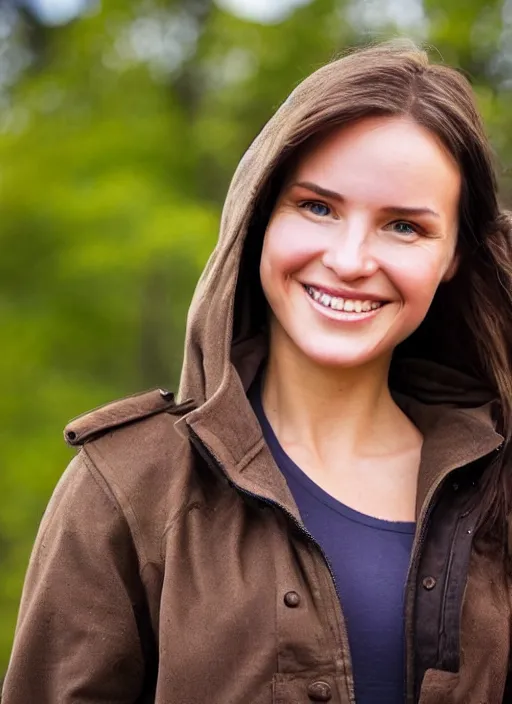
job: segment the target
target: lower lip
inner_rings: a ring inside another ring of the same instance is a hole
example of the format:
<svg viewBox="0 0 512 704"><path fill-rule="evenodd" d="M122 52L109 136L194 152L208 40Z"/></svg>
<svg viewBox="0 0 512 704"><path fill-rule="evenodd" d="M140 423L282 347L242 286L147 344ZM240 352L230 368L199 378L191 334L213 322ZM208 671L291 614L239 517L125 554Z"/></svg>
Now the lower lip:
<svg viewBox="0 0 512 704"><path fill-rule="evenodd" d="M303 287L303 289L306 297L315 310L319 312L329 319L333 321L354 323L366 321L373 318L384 308L386 304L381 305L379 308L364 312L359 313L355 312L339 311L323 305L315 301L307 292Z"/></svg>

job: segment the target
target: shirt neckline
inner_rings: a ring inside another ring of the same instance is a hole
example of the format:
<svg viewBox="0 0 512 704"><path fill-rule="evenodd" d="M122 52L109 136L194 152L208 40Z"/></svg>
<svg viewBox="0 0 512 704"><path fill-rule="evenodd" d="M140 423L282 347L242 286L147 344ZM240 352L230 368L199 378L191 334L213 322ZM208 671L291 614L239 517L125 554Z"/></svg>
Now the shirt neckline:
<svg viewBox="0 0 512 704"><path fill-rule="evenodd" d="M383 519L363 513L343 503L334 497L312 480L294 461L285 451L281 445L264 411L261 396L261 377L258 377L249 391L249 398L262 429L264 438L285 478L297 482L313 497L331 510L352 521L374 529L398 533L413 534L416 526L415 522L395 521ZM283 472L282 467L286 467L286 472Z"/></svg>

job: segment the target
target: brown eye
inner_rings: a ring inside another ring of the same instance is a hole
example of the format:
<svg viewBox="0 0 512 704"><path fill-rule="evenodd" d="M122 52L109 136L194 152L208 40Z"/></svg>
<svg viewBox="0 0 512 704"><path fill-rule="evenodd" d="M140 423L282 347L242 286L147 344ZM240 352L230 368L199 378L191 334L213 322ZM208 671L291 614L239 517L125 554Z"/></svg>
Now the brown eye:
<svg viewBox="0 0 512 704"><path fill-rule="evenodd" d="M301 203L300 207L309 211L314 215L321 217L325 217L331 214L331 209L325 204L320 202L314 201L308 201Z"/></svg>

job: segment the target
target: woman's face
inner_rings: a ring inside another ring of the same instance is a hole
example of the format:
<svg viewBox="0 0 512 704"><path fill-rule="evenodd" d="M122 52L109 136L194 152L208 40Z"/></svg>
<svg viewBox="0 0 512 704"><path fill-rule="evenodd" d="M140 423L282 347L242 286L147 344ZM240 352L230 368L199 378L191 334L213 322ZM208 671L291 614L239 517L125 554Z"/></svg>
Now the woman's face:
<svg viewBox="0 0 512 704"><path fill-rule="evenodd" d="M332 130L314 143L302 156L284 185L266 230L260 268L262 287L273 313L272 326L273 343L285 339L318 365L353 367L390 357L394 348L417 328L423 320L440 283L452 277L456 269L456 246L461 178L458 166L436 136L409 119L402 117L372 117Z"/></svg>

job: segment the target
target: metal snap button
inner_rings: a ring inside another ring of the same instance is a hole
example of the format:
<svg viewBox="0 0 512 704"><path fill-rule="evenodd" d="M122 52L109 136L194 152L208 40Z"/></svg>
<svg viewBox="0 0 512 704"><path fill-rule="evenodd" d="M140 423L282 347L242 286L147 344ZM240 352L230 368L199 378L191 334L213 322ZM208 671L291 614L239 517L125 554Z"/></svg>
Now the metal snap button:
<svg viewBox="0 0 512 704"><path fill-rule="evenodd" d="M285 594L284 598L284 602L287 607L292 608L296 608L300 603L300 595L295 591L290 591Z"/></svg>
<svg viewBox="0 0 512 704"><path fill-rule="evenodd" d="M310 700L318 702L328 702L332 697L332 693L330 685L324 681L317 681L310 684L307 691Z"/></svg>
<svg viewBox="0 0 512 704"><path fill-rule="evenodd" d="M159 393L160 395L165 401L169 401L173 400L173 393L166 389L159 389Z"/></svg>
<svg viewBox="0 0 512 704"><path fill-rule="evenodd" d="M425 589L429 591L433 589L436 585L437 584L437 580L433 577L432 576L428 576L423 579L422 584Z"/></svg>

